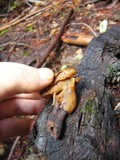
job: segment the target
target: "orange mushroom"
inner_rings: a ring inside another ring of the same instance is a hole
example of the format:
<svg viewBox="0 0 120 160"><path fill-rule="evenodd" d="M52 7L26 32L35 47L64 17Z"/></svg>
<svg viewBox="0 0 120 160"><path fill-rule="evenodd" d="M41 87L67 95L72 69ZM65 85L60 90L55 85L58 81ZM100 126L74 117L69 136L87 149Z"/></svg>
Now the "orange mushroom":
<svg viewBox="0 0 120 160"><path fill-rule="evenodd" d="M80 80L80 78L79 77L75 77L75 75L77 72L75 69L71 68L66 68L55 74L55 78L51 86L48 88L42 91L42 95L45 96L49 95L53 95L53 103L54 107L52 112L51 112L47 122L47 127L49 131L55 139L57 139L59 138L62 127L62 124L66 116L66 115L70 114L75 110L76 106L76 95L75 90L76 82L77 84Z"/></svg>

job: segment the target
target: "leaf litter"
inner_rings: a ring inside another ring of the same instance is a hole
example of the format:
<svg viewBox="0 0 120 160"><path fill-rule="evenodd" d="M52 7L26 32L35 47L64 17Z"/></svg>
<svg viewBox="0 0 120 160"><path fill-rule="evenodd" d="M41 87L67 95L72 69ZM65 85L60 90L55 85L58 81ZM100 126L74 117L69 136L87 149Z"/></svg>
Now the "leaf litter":
<svg viewBox="0 0 120 160"><path fill-rule="evenodd" d="M5 0L0 3L0 61L7 62L5 61L22 63L28 65L35 66L36 62L36 57L45 50L46 46L49 46L51 41L55 38L59 31L61 26L69 13L70 9L74 9L74 13L64 29L62 34L64 37L68 34L76 33L75 34L77 38L80 35L98 36L101 32L105 31L113 26L120 26L120 4L118 3L111 8L107 6L103 5L102 1L90 3L90 1L80 0L60 0L62 1L54 0L47 0L43 1L35 0L13 0L13 2L9 2ZM82 57L83 57L86 46L82 45L77 45L66 43L61 38L61 41L55 45L50 53L42 65L43 66L49 67L55 71L57 71L61 68L77 66L80 62ZM16 138L12 138L4 142L0 143L0 159L8 159L6 160L15 159L22 159L27 160L36 159L47 159L43 155L39 155L35 149L36 148L29 147L27 143L27 137L18 137Z"/></svg>

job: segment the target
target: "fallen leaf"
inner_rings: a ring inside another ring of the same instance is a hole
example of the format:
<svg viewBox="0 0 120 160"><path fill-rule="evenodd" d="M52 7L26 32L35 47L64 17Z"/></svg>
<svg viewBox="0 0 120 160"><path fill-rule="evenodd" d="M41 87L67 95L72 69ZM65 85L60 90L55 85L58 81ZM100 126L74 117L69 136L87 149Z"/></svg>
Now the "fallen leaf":
<svg viewBox="0 0 120 160"><path fill-rule="evenodd" d="M102 33L106 32L106 31L108 27L108 21L106 20L104 20L100 22L99 29L100 33Z"/></svg>

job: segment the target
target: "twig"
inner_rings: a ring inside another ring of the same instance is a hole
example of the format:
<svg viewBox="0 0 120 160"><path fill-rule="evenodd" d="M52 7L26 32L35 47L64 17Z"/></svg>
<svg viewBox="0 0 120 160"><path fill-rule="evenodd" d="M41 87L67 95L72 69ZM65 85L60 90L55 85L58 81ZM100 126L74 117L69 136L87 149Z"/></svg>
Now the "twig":
<svg viewBox="0 0 120 160"><path fill-rule="evenodd" d="M61 37L66 27L66 26L70 19L73 13L73 9L71 9L67 17L63 23L58 34L56 36L52 41L51 43L44 53L44 55L40 56L40 59L39 64L37 60L37 64L35 64L36 69L37 68L41 67L42 63L43 64L47 57L54 48L56 45L61 39Z"/></svg>
<svg viewBox="0 0 120 160"><path fill-rule="evenodd" d="M18 160L19 160L23 159L21 158L24 154L27 146L27 144L23 143L22 147L21 148L20 152L17 157Z"/></svg>
<svg viewBox="0 0 120 160"><path fill-rule="evenodd" d="M115 5L120 1L118 0L114 0L111 5L108 6L107 9L111 9L115 7Z"/></svg>
<svg viewBox="0 0 120 160"><path fill-rule="evenodd" d="M13 23L9 22L10 23L4 26L0 27L0 31L1 31L8 28L13 26L27 19L28 18L32 17L33 16L38 13L50 8L51 5L48 6L37 11L33 13L28 14L25 16L21 18L16 21L11 22Z"/></svg>
<svg viewBox="0 0 120 160"><path fill-rule="evenodd" d="M20 136L18 136L15 140L9 154L7 160L10 160L13 154L15 148L20 138Z"/></svg>
<svg viewBox="0 0 120 160"><path fill-rule="evenodd" d="M6 17L8 15L6 14L0 14L0 17Z"/></svg>
<svg viewBox="0 0 120 160"><path fill-rule="evenodd" d="M70 25L83 25L87 27L93 34L96 38L98 36L96 32L87 24L82 22L78 23L73 23Z"/></svg>
<svg viewBox="0 0 120 160"><path fill-rule="evenodd" d="M38 0L26 0L26 4L31 7L33 6L29 3L37 3L42 5L46 5L46 2L45 2Z"/></svg>
<svg viewBox="0 0 120 160"><path fill-rule="evenodd" d="M42 14L42 12L39 12L34 15L26 19L29 20L34 19L36 17Z"/></svg>
<svg viewBox="0 0 120 160"><path fill-rule="evenodd" d="M29 11L31 9L29 8L28 8L22 12L19 16L9 22L10 24L16 21L24 16L25 12Z"/></svg>
<svg viewBox="0 0 120 160"><path fill-rule="evenodd" d="M0 47L3 47L7 45L15 45L24 46L28 46L30 45L23 43L21 43L17 42L19 43L15 42L8 42L1 44Z"/></svg>

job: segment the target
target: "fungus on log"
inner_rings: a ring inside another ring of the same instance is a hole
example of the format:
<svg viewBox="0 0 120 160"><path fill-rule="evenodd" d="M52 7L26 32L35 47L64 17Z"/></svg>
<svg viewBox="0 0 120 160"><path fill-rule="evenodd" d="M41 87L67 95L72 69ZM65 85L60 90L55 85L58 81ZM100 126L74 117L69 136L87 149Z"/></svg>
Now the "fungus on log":
<svg viewBox="0 0 120 160"><path fill-rule="evenodd" d="M78 67L78 74L81 78L81 81L78 83L76 91L77 91L77 96L78 104L77 108L66 120L64 124L60 139L56 140L51 136L46 127L46 123L51 109L50 102L43 110L36 122L33 130L30 135L30 139L39 150L40 153L47 157L46 159L51 160L55 159L56 160L113 160L119 160L120 156L120 129L117 123L117 117L114 109L120 101L120 37L120 27L114 27L105 33L93 39L87 48L83 59L81 63Z"/></svg>
<svg viewBox="0 0 120 160"><path fill-rule="evenodd" d="M75 69L71 68L67 68L65 69L64 69L55 74L55 77L53 83L49 86L47 88L43 89L41 94L42 96L53 95L53 106L54 106L52 111L49 116L46 124L48 129L48 130L55 139L58 139L60 136L63 124L64 123L66 118L68 114L70 114L75 110L77 101L76 99L76 95L75 91L76 83L77 83L81 80L80 79L79 77L75 77L75 75L77 72Z"/></svg>

